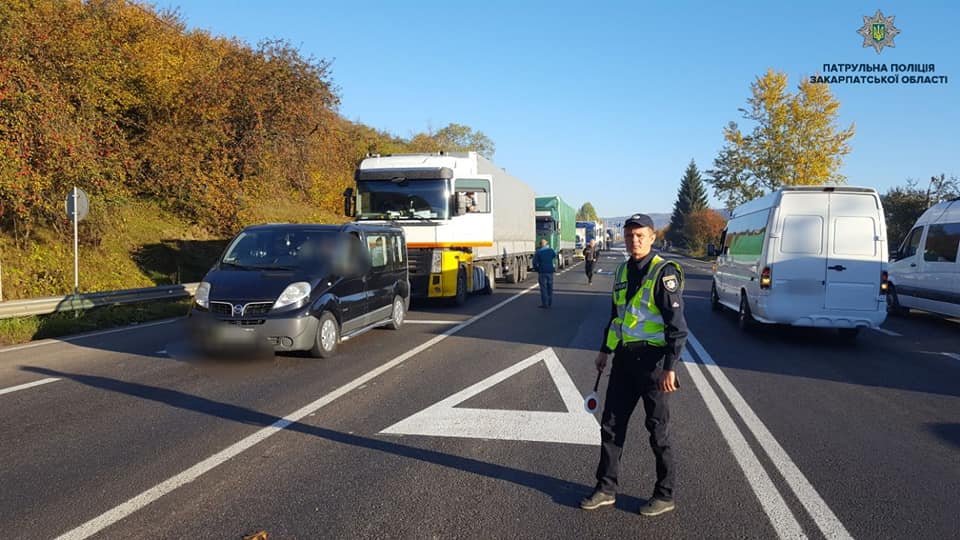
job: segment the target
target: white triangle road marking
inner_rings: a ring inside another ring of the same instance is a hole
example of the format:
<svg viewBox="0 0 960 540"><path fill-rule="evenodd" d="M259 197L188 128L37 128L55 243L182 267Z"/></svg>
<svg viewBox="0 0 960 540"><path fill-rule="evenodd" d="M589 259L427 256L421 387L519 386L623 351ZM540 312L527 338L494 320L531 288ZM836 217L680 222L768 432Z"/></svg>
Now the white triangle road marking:
<svg viewBox="0 0 960 540"><path fill-rule="evenodd" d="M599 425L595 417L583 409L583 398L551 347L528 358L434 404L380 432L386 434L425 435L430 436L549 442L598 446L600 442ZM456 408L457 405L528 368L539 362L544 362L561 396L567 412L556 412Z"/></svg>

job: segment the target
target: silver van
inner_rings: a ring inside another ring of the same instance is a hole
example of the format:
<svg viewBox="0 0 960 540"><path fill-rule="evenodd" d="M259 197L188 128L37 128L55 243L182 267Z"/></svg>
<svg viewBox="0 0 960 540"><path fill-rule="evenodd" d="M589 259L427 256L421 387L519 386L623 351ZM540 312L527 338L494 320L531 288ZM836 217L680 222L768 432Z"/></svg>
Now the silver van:
<svg viewBox="0 0 960 540"><path fill-rule="evenodd" d="M935 205L922 214L893 255L889 268L888 310L895 314L905 314L912 308L960 318L960 244L960 198Z"/></svg>

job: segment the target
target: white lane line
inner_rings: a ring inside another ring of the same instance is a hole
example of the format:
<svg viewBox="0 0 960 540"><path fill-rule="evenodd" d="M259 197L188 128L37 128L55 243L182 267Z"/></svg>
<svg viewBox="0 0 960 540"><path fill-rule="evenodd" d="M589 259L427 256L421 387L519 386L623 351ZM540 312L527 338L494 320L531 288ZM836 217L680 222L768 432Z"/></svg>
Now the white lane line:
<svg viewBox="0 0 960 540"><path fill-rule="evenodd" d="M405 319L403 324L430 324L434 325L455 324L463 321L453 320L419 320Z"/></svg>
<svg viewBox="0 0 960 540"><path fill-rule="evenodd" d="M167 324L180 320L185 317L179 317L175 318L146 323L142 323L123 327L68 336L62 338L50 339L45 339L21 345L7 347L0 349L0 353L12 352L41 346L73 341L115 333L143 328Z"/></svg>
<svg viewBox="0 0 960 540"><path fill-rule="evenodd" d="M688 350L682 352L685 366L733 454L777 534L780 539L806 538L802 528L748 443L706 379L699 366L690 356Z"/></svg>
<svg viewBox="0 0 960 540"><path fill-rule="evenodd" d="M696 338L690 333L687 339L699 358L759 443L825 537L829 539L852 539L851 535L777 441Z"/></svg>
<svg viewBox="0 0 960 540"><path fill-rule="evenodd" d="M0 389L0 395L6 394L42 385L54 382L60 380L60 378L47 378L11 387Z"/></svg>
<svg viewBox="0 0 960 540"><path fill-rule="evenodd" d="M878 328L873 328L871 329L875 331L886 335L897 337L902 337L902 334L889 330L882 328L876 327Z"/></svg>
<svg viewBox="0 0 960 540"><path fill-rule="evenodd" d="M960 360L960 354L956 353L944 352L940 354L942 354L957 360Z"/></svg>
<svg viewBox="0 0 960 540"><path fill-rule="evenodd" d="M77 540L87 538L143 508L167 494L186 484L194 481L202 475L236 456L303 418L314 413L330 403L447 338L534 289L536 285L525 289L405 353L343 385L313 402L265 427L189 468L77 527L59 536L58 540Z"/></svg>

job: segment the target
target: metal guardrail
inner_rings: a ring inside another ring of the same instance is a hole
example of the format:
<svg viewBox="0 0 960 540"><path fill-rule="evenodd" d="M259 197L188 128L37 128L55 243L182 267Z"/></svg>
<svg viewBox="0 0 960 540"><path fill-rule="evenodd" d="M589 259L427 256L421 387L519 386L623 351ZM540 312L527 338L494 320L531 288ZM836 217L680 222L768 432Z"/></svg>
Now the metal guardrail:
<svg viewBox="0 0 960 540"><path fill-rule="evenodd" d="M37 315L44 315L53 313L86 309L103 306L188 297L192 297L195 293L198 283L188 283L175 285L103 292L55 297L0 302L0 319Z"/></svg>

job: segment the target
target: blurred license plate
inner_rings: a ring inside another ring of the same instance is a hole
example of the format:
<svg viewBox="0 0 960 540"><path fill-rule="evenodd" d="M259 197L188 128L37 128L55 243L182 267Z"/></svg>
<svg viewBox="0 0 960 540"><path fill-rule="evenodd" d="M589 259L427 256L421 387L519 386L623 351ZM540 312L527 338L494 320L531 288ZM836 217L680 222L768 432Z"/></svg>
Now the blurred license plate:
<svg viewBox="0 0 960 540"><path fill-rule="evenodd" d="M254 345L257 341L257 333L254 329L228 324L221 324L215 326L211 337L218 343L226 345Z"/></svg>

